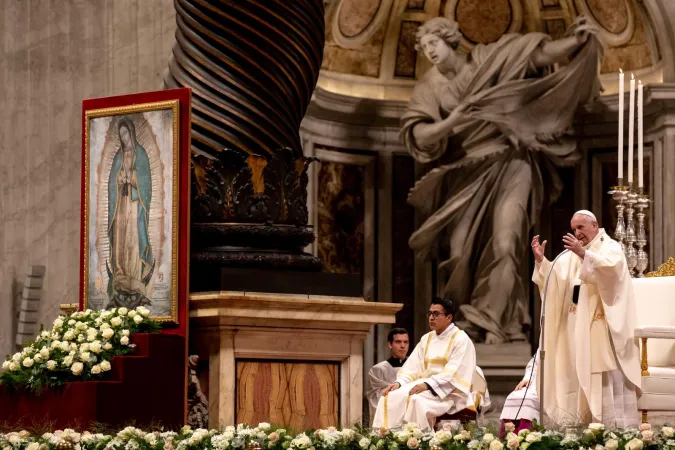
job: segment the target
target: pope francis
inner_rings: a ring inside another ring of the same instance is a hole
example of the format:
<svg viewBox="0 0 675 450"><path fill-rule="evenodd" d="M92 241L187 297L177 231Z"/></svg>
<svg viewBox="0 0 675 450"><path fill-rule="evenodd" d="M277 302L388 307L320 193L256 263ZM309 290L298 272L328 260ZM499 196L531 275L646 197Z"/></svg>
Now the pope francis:
<svg viewBox="0 0 675 450"><path fill-rule="evenodd" d="M544 393L544 410L549 419L558 424L586 424L590 422L603 422L606 426L625 427L640 424L636 397L640 395L640 372L638 343L634 336L636 321L636 309L631 278L622 247L599 228L596 218L590 211L583 210L575 213L571 221L572 232L563 237L565 250L554 263L544 257L545 242L539 244L539 236L534 237L531 244L536 262L532 281L539 287L545 312L544 352L543 367L545 372L543 392L538 380L538 391Z"/></svg>
<svg viewBox="0 0 675 450"><path fill-rule="evenodd" d="M373 423L373 428L396 428L406 423L414 422L424 429L433 427L437 417L447 413L454 414L475 403L471 390L473 377L476 370L476 358L474 345L467 334L452 323L455 311L451 301L443 298L433 298L428 315L431 332L424 335L398 373L396 381L385 389L378 403Z"/></svg>

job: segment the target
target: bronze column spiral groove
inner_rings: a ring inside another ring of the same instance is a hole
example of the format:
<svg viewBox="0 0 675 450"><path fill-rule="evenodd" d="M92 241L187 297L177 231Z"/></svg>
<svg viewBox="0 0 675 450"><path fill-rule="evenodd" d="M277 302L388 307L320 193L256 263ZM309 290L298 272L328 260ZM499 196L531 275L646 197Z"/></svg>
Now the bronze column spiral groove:
<svg viewBox="0 0 675 450"><path fill-rule="evenodd" d="M175 0L177 26L176 42L165 78L166 88L192 87L192 262L234 267L292 268L318 271L321 266L319 259L302 252L302 248L314 240L313 232L307 225L307 169L312 160L303 156L299 128L318 78L325 39L323 0Z"/></svg>

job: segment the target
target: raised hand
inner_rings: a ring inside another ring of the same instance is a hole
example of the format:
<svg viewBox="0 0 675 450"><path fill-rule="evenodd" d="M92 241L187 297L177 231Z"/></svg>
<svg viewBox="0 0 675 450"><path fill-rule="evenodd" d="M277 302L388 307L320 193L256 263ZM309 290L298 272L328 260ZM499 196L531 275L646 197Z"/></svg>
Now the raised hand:
<svg viewBox="0 0 675 450"><path fill-rule="evenodd" d="M539 240L539 235L535 235L531 243L533 253L535 257L536 262L539 263L544 260L544 255L545 247L547 242L545 239L540 245Z"/></svg>
<svg viewBox="0 0 675 450"><path fill-rule="evenodd" d="M576 254L583 259L585 255L585 250L583 246L583 243L570 233L566 233L568 234L562 238L564 248Z"/></svg>

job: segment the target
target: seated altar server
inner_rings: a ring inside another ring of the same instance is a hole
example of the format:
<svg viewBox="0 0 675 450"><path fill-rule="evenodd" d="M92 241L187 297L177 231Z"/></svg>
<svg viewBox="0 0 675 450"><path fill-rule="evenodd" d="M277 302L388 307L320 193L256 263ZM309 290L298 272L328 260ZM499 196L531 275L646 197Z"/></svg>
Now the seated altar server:
<svg viewBox="0 0 675 450"><path fill-rule="evenodd" d="M531 243L536 262L533 277L545 302L542 307L545 312L544 333L540 350L546 354L538 369L538 378L542 370L546 371L544 387L538 386L539 395L543 398L545 414L556 424L586 424L592 422L602 422L607 426L623 428L639 424L637 398L640 394L640 370L638 342L633 336L636 325L636 308L631 277L622 246L599 228L595 215L591 211L581 210L572 217L571 224L574 234L568 233L562 240L566 250L554 264L543 256L546 242L539 244L539 236L535 236Z"/></svg>
<svg viewBox="0 0 675 450"><path fill-rule="evenodd" d="M379 363L372 367L368 373L366 392L369 405L370 417L373 417L379 400L386 388L391 384L396 381L398 372L406 360L409 347L409 336L407 331L403 328L392 328L388 334L388 345L391 351L391 356L386 360Z"/></svg>
<svg viewBox="0 0 675 450"><path fill-rule="evenodd" d="M454 414L473 404L471 384L476 368L476 358L474 345L467 334L452 323L455 311L453 303L449 299L433 298L428 314L431 331L423 336L398 374L396 381L387 387L379 401L373 423L373 427L397 428L406 423L414 422L424 429L433 428L436 418L447 413Z"/></svg>
<svg viewBox="0 0 675 450"><path fill-rule="evenodd" d="M539 362L539 352L527 363L524 377L516 387L507 397L500 417L501 421L500 436L504 435L505 423L513 423L515 426L516 433L523 429L531 429L534 420L539 421L539 412L540 404L536 389L537 369Z"/></svg>

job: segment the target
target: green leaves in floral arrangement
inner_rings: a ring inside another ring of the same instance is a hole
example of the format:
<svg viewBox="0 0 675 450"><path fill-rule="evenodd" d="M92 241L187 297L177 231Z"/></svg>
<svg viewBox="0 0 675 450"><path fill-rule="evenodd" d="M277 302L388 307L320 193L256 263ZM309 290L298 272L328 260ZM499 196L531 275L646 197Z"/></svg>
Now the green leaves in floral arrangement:
<svg viewBox="0 0 675 450"><path fill-rule="evenodd" d="M313 450L528 450L554 449L593 450L639 450L656 449L675 450L674 429L667 426L657 429L643 423L639 428L609 431L601 424L592 424L585 428L568 428L562 432L542 429L538 427L533 430L523 430L516 434L513 428L507 428L507 435L502 439L492 430L474 425L456 428L446 427L438 431L422 430L414 424L409 424L395 431L387 429L370 430L360 427L340 429L333 427L296 433L282 427L274 427L267 423L260 423L256 428L244 424L214 430L183 428L179 431L145 431L132 427L128 427L115 434L85 432L81 434L70 429L37 435L32 435L25 431L0 434L0 450L58 450L60 444L72 445L73 450Z"/></svg>
<svg viewBox="0 0 675 450"><path fill-rule="evenodd" d="M103 379L106 373L111 370L111 359L116 356L128 354L133 350L132 336L136 333L147 333L160 331L161 326L149 317L150 311L143 306L135 309L118 308L96 312L89 310L58 317L54 322L51 331L45 331L43 326L36 339L21 351L7 358L2 365L3 371L0 375L0 383L13 387L22 387L37 393L45 388L56 387L70 381L77 381Z"/></svg>

